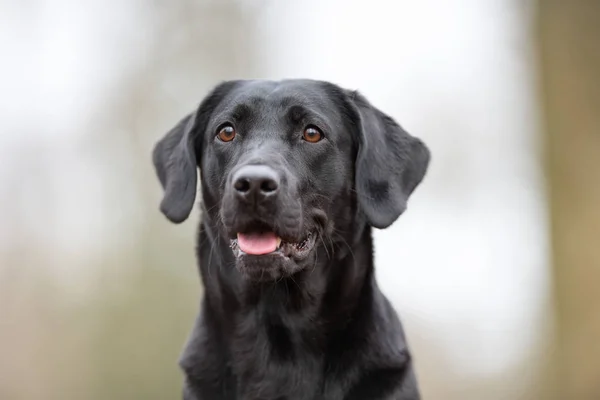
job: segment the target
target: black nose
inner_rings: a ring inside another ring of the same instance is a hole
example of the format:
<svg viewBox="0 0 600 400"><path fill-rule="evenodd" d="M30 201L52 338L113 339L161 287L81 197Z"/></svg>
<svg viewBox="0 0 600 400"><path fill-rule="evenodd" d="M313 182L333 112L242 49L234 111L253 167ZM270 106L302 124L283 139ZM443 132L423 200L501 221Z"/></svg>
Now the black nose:
<svg viewBox="0 0 600 400"><path fill-rule="evenodd" d="M279 176L275 170L265 165L250 165L240 168L234 175L232 181L236 195L240 198L248 201L261 202L273 197L277 194L280 184Z"/></svg>

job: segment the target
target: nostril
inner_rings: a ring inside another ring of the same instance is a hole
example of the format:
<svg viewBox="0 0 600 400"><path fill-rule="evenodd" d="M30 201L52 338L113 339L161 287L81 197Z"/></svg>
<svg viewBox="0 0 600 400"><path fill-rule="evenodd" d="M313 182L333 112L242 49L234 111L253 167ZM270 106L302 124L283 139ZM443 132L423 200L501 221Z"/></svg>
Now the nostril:
<svg viewBox="0 0 600 400"><path fill-rule="evenodd" d="M271 179L265 179L261 184L260 188L263 193L271 193L277 190L278 189L278 185L276 181Z"/></svg>
<svg viewBox="0 0 600 400"><path fill-rule="evenodd" d="M233 176L230 185L231 190L235 193L238 198L245 201L256 202L265 200L274 196L279 189L280 183L280 179L276 171L270 167L263 165L246 165L238 170Z"/></svg>
<svg viewBox="0 0 600 400"><path fill-rule="evenodd" d="M240 178L235 181L234 186L235 190L239 192L244 193L248 192L250 190L251 184L249 180L245 178Z"/></svg>

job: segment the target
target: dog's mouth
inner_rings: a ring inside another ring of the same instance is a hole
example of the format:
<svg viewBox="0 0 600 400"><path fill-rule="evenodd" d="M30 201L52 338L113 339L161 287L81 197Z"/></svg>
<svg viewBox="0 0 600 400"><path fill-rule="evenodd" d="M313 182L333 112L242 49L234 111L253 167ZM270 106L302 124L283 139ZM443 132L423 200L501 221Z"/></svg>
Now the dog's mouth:
<svg viewBox="0 0 600 400"><path fill-rule="evenodd" d="M237 257L248 255L253 256L280 255L288 258L301 259L306 257L314 246L316 237L315 232L309 232L304 239L298 242L289 242L284 240L274 232L270 231L265 231L261 232L238 233L236 239L231 240L230 246Z"/></svg>

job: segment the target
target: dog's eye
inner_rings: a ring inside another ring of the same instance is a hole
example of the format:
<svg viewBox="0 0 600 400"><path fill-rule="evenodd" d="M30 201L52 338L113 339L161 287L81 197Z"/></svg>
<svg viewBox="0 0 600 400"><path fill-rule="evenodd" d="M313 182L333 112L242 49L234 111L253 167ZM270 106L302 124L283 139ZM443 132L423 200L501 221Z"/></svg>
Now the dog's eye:
<svg viewBox="0 0 600 400"><path fill-rule="evenodd" d="M304 130L303 135L303 139L308 142L313 143L319 142L323 137L323 133L317 128L313 126L309 126Z"/></svg>
<svg viewBox="0 0 600 400"><path fill-rule="evenodd" d="M235 137L236 136L236 132L233 126L229 125L222 126L219 130L217 135L218 139L224 142L228 142L232 141Z"/></svg>

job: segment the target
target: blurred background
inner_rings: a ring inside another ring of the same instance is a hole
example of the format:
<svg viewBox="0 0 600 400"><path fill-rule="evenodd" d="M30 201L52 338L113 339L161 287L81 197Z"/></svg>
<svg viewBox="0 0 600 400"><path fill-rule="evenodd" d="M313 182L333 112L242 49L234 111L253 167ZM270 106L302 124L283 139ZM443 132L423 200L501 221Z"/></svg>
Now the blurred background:
<svg viewBox="0 0 600 400"><path fill-rule="evenodd" d="M408 210L390 229L375 232L379 283L402 316L416 362L424 399L462 400L539 399L573 400L600 399L600 57L600 1L452 0L340 1L211 0L143 1L0 0L0 399L179 399L182 377L176 363L197 311L202 290L193 255L199 211L181 226L170 225L157 208L162 194L150 161L151 146L222 79L315 77L360 90L375 104L428 144L434 156L427 177L412 197Z"/></svg>

